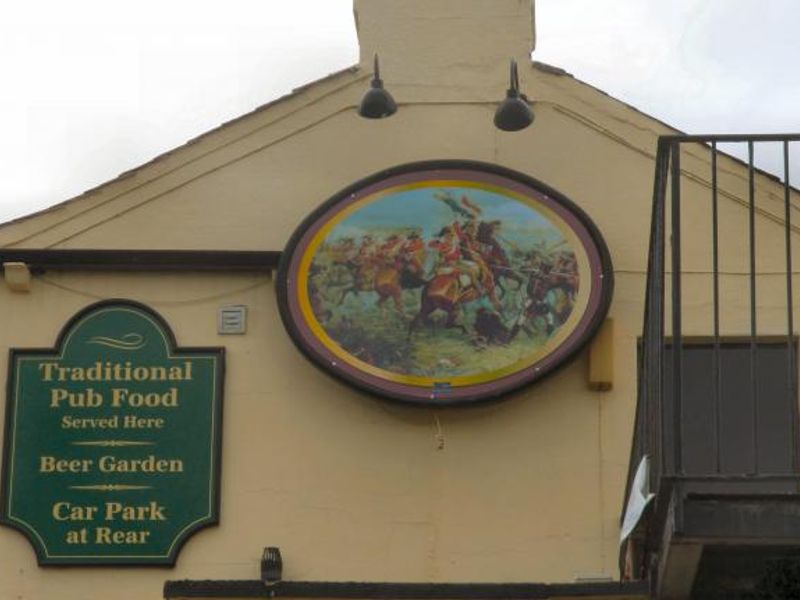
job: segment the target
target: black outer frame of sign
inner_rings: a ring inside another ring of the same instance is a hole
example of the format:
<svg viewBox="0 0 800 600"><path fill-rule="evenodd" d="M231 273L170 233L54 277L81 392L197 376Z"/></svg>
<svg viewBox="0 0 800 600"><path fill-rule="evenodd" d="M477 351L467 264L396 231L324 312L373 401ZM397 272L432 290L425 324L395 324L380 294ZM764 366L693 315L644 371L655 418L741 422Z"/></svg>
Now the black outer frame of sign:
<svg viewBox="0 0 800 600"><path fill-rule="evenodd" d="M276 280L276 293L281 319L295 346L316 366L328 374L352 386L370 393L380 398L410 405L429 407L460 407L477 405L499 400L519 389L545 378L573 361L579 353L594 336L608 313L614 289L614 273L610 253L599 230L593 221L578 205L553 188L525 174L494 164L468 160L443 159L406 163L377 172L360 180L341 190L319 206L303 220L290 237L281 255ZM454 400L439 398L434 402L425 401L386 391L381 387L356 378L341 370L331 368L325 360L305 346L297 326L291 317L287 276L294 252L304 233L327 211L345 198L372 184L397 175L430 170L473 170L504 177L526 185L549 196L576 216L586 229L599 254L603 281L603 289L597 310L581 336L558 362L540 371L536 377L493 393L471 396Z"/></svg>
<svg viewBox="0 0 800 600"><path fill-rule="evenodd" d="M53 348L10 348L9 353L2 463L2 475L0 479L0 524L20 532L35 550L38 566L79 567L141 567L145 566L174 567L180 550L192 535L201 530L219 523L221 496L220 492L222 469L221 459L225 364L225 347L178 347L173 331L165 319L149 306L129 299L107 299L86 306L69 319L59 333ZM152 560L138 559L128 562L123 559L107 561L77 557L65 559L49 559L41 554L41 550L31 539L28 531L9 519L7 512L8 493L6 475L9 471L10 447L14 409L12 400L14 381L14 365L17 356L44 354L56 354L62 348L66 336L83 317L92 312L105 307L132 307L147 314L153 318L167 336L170 353L189 355L196 354L217 354L217 383L215 392L219 400L214 414L216 425L214 433L216 441L212 450L216 467L212 475L214 479L214 495L211 517L188 530L175 540L172 550L167 556Z"/></svg>

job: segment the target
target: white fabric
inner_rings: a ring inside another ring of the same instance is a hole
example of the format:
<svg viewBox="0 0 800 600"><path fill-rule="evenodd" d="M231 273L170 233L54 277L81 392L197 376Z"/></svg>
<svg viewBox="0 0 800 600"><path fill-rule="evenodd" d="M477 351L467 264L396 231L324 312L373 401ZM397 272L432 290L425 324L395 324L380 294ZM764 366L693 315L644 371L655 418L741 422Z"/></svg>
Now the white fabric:
<svg viewBox="0 0 800 600"><path fill-rule="evenodd" d="M631 489L621 530L620 537L620 543L623 543L635 528L648 504L653 499L654 494L649 492L649 458L646 454L641 460L636 472Z"/></svg>

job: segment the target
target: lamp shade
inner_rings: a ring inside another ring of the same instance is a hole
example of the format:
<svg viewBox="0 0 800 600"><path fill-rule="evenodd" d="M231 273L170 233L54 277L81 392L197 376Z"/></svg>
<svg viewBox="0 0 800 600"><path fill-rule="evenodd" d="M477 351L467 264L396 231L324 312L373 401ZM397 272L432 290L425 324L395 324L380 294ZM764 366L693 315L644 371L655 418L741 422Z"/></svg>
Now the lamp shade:
<svg viewBox="0 0 800 600"><path fill-rule="evenodd" d="M366 92L361 101L358 112L360 116L367 118L376 119L384 118L393 115L397 110L397 105L390 93L384 88L379 69L379 61L377 53L374 58L374 73L370 89Z"/></svg>
<svg viewBox="0 0 800 600"><path fill-rule="evenodd" d="M506 97L501 103L495 112L494 121L495 126L500 129L506 131L519 131L529 126L534 121L534 115L524 95L520 93L516 60L512 59L510 69L510 85Z"/></svg>

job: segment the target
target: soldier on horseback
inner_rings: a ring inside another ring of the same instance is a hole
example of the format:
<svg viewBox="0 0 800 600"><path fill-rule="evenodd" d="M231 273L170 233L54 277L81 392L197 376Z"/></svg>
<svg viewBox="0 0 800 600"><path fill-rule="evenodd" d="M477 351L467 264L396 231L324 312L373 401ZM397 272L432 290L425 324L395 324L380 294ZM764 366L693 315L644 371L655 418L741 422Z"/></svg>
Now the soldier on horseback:
<svg viewBox="0 0 800 600"><path fill-rule="evenodd" d="M463 258L462 263L469 269L472 276L473 285L488 296L496 310L502 310L502 306L496 295L494 277L480 249L480 245L477 239L478 226L475 219L469 219L463 227L456 221L453 226L459 241Z"/></svg>
<svg viewBox="0 0 800 600"><path fill-rule="evenodd" d="M374 260L377 249L376 243L371 235L365 234L362 239L357 252L353 260L354 263L359 266L363 266L371 264Z"/></svg>
<svg viewBox="0 0 800 600"><path fill-rule="evenodd" d="M412 231L407 237L399 249L398 258L401 267L415 275L422 276L424 267L423 268L425 253L425 244L418 232Z"/></svg>
<svg viewBox="0 0 800 600"><path fill-rule="evenodd" d="M436 240L429 241L429 247L436 249L439 253L435 271L437 275L455 274L461 289L460 297L464 298L474 295L473 291L477 291L478 296L487 295L494 306L500 311L501 305L495 294L494 279L489 269L477 249L474 237L475 227L475 221L469 221L463 228L457 220L450 225L443 228L439 233Z"/></svg>
<svg viewBox="0 0 800 600"><path fill-rule="evenodd" d="M394 266L397 260L404 241L401 236L392 233L377 249L375 253L375 259L377 263L383 266Z"/></svg>

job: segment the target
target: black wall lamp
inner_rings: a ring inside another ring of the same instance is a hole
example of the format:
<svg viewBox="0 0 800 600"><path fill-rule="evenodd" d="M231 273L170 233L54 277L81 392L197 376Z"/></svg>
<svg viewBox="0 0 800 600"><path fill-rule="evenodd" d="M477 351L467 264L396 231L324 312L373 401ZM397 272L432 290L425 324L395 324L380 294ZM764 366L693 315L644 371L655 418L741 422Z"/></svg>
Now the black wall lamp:
<svg viewBox="0 0 800 600"><path fill-rule="evenodd" d="M510 66L510 85L505 98L497 109L494 118L494 123L497 128L506 131L519 131L529 126L534 121L534 115L528 103L525 95L520 93L519 88L519 81L516 60L512 59Z"/></svg>
<svg viewBox="0 0 800 600"><path fill-rule="evenodd" d="M384 87L380 76L378 55L375 53L374 62L374 72L370 89L366 92L361 101L358 112L360 116L367 118L376 119L384 118L393 115L397 110L397 106L391 95Z"/></svg>
<svg viewBox="0 0 800 600"><path fill-rule="evenodd" d="M263 552L261 562L261 580L266 584L273 584L282 580L282 568L283 566L281 553L278 547L266 547Z"/></svg>
<svg viewBox="0 0 800 600"><path fill-rule="evenodd" d="M529 126L534 121L534 114L530 107L526 96L519 91L519 80L517 63L515 59L510 60L510 84L505 98L495 111L494 123L497 128L506 131L519 131ZM374 60L374 71L370 89L364 94L358 109L358 114L363 117L373 119L379 119L391 116L397 111L397 104L389 92L384 88L383 81L380 77L379 57L375 53Z"/></svg>

